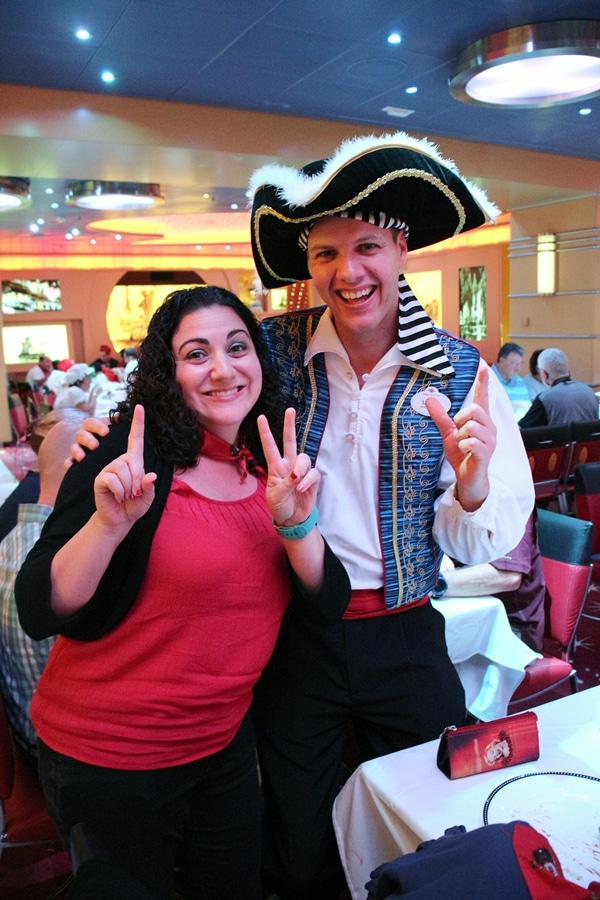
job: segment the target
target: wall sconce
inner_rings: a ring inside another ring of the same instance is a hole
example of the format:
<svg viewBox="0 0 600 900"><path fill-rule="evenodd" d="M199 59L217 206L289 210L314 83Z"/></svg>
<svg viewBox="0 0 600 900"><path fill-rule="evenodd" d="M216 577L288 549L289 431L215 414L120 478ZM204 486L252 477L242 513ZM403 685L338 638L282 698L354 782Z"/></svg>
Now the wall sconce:
<svg viewBox="0 0 600 900"><path fill-rule="evenodd" d="M76 181L67 187L66 203L86 209L110 211L115 211L133 209L137 210L146 209L164 201L160 193L160 185L155 184L97 181Z"/></svg>
<svg viewBox="0 0 600 900"><path fill-rule="evenodd" d="M31 203L31 197L29 189L30 185L29 179L12 177L0 176L0 211L4 211L14 209L28 207Z"/></svg>
<svg viewBox="0 0 600 900"><path fill-rule="evenodd" d="M537 236L537 293L541 295L551 295L556 293L556 235L549 233L544 233Z"/></svg>
<svg viewBox="0 0 600 900"><path fill-rule="evenodd" d="M464 102L508 108L539 108L572 102L597 95L600 91L600 21L571 19L523 25L487 36L467 46L453 62L449 83L450 94L456 99Z"/></svg>

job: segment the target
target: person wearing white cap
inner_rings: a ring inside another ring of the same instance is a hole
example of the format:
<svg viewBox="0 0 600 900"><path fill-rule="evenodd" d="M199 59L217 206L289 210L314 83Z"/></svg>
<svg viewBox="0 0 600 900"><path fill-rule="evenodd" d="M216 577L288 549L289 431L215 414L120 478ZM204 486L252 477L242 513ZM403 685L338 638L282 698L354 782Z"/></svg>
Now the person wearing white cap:
<svg viewBox="0 0 600 900"><path fill-rule="evenodd" d="M435 243L484 224L499 212L476 187L467 183L431 143L401 133L346 141L331 158L311 163L299 171L285 166L265 166L253 174L252 240L255 263L262 283L270 289L310 278L325 306L265 319L263 323L290 404L296 407L299 445L322 473L318 497L319 529L347 570L351 589L319 608L300 592L287 613L275 652L256 692L254 708L265 800L264 862L265 886L284 900L332 900L343 885L331 819L332 804L339 788L343 746L351 722L360 761L433 739L448 725L465 722L464 691L446 651L443 618L429 603L443 552L471 563L491 561L518 543L535 500L530 472L510 403L473 346L433 326L402 274L407 251Z"/></svg>
<svg viewBox="0 0 600 900"><path fill-rule="evenodd" d="M93 388L90 392L91 379L90 369L85 363L75 363L64 374L64 386L57 394L52 408L74 407L86 412L89 416L93 416L96 408L96 393Z"/></svg>

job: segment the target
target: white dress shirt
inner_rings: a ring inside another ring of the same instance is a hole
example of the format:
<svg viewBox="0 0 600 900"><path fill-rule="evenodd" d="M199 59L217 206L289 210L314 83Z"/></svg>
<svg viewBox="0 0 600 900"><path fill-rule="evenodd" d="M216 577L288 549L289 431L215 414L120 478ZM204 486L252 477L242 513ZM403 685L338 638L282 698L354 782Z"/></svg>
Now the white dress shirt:
<svg viewBox="0 0 600 900"><path fill-rule="evenodd" d="M419 369L394 345L369 373L363 373L364 383L361 388L327 309L307 347L305 363L318 353L325 353L330 394L329 412L316 464L322 476L318 499L320 529L347 570L353 589L378 588L383 587L383 568L379 534L379 443L381 414L386 397L401 364ZM508 397L496 378L489 378L490 414L497 427L497 444L489 464L490 493L479 509L472 513L465 512L454 496L455 476L451 465L444 459L438 485L444 492L437 502L434 529L435 540L448 555L470 564L493 560L515 547L521 537L534 501L534 494L530 470L522 439ZM472 388L465 400L465 406L474 401Z"/></svg>

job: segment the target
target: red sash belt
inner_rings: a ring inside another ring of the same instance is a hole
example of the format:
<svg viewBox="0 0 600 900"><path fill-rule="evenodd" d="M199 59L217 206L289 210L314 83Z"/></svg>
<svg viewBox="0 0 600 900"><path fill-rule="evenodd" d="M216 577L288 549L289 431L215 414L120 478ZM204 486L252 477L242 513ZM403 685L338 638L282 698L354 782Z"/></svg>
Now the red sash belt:
<svg viewBox="0 0 600 900"><path fill-rule="evenodd" d="M349 603L342 617L344 620L368 618L394 614L423 605L428 602L430 596L426 595L408 605L394 608L389 610L385 608L384 589L365 589L352 591Z"/></svg>

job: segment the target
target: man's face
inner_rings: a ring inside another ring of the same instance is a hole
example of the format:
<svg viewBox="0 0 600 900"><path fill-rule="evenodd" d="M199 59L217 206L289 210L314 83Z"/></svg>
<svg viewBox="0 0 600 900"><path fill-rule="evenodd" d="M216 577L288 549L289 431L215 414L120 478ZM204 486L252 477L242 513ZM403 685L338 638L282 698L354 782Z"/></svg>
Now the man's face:
<svg viewBox="0 0 600 900"><path fill-rule="evenodd" d="M317 292L330 309L340 338L344 341L344 335L351 333L367 336L371 331L378 331L389 337L392 346L397 332L398 304L398 277L403 267L407 251L405 238L401 232L382 228L356 220L337 217L329 217L317 221L309 234L307 255L308 267Z"/></svg>
<svg viewBox="0 0 600 900"><path fill-rule="evenodd" d="M53 365L52 367L52 362L49 357L46 356L41 359L39 364L43 371L48 374L52 371Z"/></svg>
<svg viewBox="0 0 600 900"><path fill-rule="evenodd" d="M503 377L507 380L519 374L522 366L523 357L518 352L512 352L498 360L497 367Z"/></svg>

